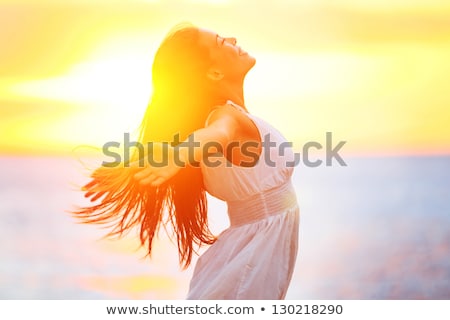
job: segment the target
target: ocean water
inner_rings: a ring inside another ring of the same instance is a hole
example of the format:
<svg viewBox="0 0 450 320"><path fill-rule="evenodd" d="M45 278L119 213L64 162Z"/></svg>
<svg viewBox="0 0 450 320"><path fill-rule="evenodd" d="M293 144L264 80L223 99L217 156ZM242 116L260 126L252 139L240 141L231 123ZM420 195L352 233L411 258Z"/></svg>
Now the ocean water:
<svg viewBox="0 0 450 320"><path fill-rule="evenodd" d="M374 157L346 159L347 167L338 166L310 168L299 165L293 177L301 209L299 252L295 271L286 299L450 299L450 157ZM195 260L190 268L184 271L179 268L176 247L167 237L160 236L151 259L144 258L144 251L138 249L137 241L133 233L120 240L101 239L106 232L97 226L77 224L67 211L86 202L76 187L86 181L85 173L76 160L70 158L4 157L0 158L0 299L183 299L186 295ZM223 202L211 198L209 204L212 229L218 233L227 226L226 207Z"/></svg>

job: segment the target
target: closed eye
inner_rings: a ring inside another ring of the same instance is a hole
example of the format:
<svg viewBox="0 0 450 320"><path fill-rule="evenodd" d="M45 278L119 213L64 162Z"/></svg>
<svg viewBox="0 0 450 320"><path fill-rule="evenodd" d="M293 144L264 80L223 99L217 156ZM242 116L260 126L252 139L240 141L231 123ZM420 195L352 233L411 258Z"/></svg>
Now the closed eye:
<svg viewBox="0 0 450 320"><path fill-rule="evenodd" d="M226 40L226 39L221 37L218 35L216 35L216 42L218 46L223 46Z"/></svg>

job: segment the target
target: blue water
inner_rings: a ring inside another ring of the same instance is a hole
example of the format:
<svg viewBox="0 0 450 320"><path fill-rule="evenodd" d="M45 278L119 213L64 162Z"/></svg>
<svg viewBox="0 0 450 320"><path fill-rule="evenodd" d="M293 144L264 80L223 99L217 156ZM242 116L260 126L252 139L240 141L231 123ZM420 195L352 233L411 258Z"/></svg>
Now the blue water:
<svg viewBox="0 0 450 320"><path fill-rule="evenodd" d="M450 299L450 157L346 158L347 166L308 168L301 165L297 167L293 178L301 208L300 249L295 271L287 299ZM137 243L132 234L122 240L101 240L104 231L96 226L76 224L74 220L66 211L85 201L75 187L85 181L84 172L76 161L70 158L0 157L0 299L184 299L193 267L185 271L180 270L177 263L176 247L164 236L158 241L152 260L143 259L144 251L135 251ZM210 210L212 229L218 232L227 226L226 207L222 202L211 199Z"/></svg>

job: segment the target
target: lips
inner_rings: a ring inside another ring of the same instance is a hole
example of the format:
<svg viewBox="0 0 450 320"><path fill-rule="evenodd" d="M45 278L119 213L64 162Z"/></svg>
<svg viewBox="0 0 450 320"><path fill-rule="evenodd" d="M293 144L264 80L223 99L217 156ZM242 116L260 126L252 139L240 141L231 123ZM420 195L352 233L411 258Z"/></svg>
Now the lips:
<svg viewBox="0 0 450 320"><path fill-rule="evenodd" d="M247 53L247 52L243 50L239 47L238 48L238 55L240 56L248 54Z"/></svg>

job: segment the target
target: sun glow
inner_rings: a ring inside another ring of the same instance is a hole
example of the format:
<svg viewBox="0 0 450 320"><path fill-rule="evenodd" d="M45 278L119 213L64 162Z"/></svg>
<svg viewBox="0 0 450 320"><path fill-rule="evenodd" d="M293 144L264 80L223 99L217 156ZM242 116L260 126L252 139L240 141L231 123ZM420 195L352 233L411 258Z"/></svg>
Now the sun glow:
<svg viewBox="0 0 450 320"><path fill-rule="evenodd" d="M246 103L251 111L281 128L289 140L300 143L321 137L330 130L349 141L348 148L355 153L450 153L450 130L448 126L450 96L445 84L450 71L448 63L450 29L442 17L449 7L437 0L425 3L396 2L392 7L385 1L356 2L351 0L334 3L332 11L306 1L282 1L261 5L261 17L249 15L253 9L237 1L211 1L191 0L170 2L137 0L127 7L121 1L99 1L97 7L87 2L75 8L70 0L64 7L48 0L46 6L5 6L0 15L5 26L0 32L1 45L4 50L0 51L0 135L0 152L5 153L18 152L22 153L65 152L80 144L100 145L106 141L122 137L124 132L132 132L139 124L151 95L151 65L154 53L168 28L176 22L187 21L238 37L240 45L257 59L256 67L249 72L245 86ZM392 10L388 16L384 12L388 7ZM28 21L30 25L25 26L19 21ZM233 12L233 21L227 18ZM270 17L270 27L265 17Z"/></svg>

